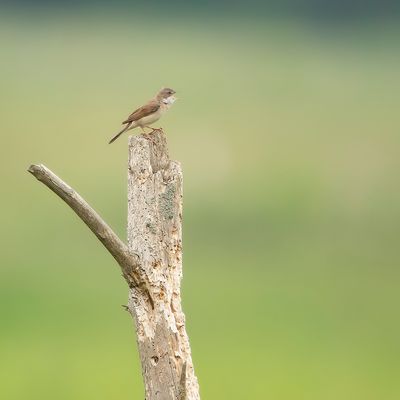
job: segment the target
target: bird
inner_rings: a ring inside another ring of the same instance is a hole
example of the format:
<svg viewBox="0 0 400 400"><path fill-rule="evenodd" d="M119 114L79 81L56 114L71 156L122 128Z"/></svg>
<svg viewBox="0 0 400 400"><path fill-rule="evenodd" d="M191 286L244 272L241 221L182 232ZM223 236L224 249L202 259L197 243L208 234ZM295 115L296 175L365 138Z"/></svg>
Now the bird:
<svg viewBox="0 0 400 400"><path fill-rule="evenodd" d="M145 127L153 130L151 131L157 130L149 126L158 120L172 105L176 101L175 90L168 88L162 88L153 98L144 105L133 111L126 120L121 123L125 125L123 129L112 137L108 144L113 143L120 135L129 130L139 127L142 129L143 133L145 133Z"/></svg>

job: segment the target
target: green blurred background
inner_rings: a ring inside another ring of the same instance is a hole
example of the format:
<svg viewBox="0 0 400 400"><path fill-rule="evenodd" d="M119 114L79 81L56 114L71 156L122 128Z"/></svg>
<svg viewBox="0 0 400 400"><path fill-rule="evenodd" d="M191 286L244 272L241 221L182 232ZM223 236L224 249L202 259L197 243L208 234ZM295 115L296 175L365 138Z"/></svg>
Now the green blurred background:
<svg viewBox="0 0 400 400"><path fill-rule="evenodd" d="M203 399L395 400L400 398L399 248L400 228L399 152L400 138L400 30L392 2L368 2L354 7L343 2L312 1L274 3L253 1L211 3L153 2L151 7L119 2L114 4L25 2L17 5L2 4L0 20L0 100L2 205L1 209L0 346L0 399L143 399L143 388L132 321L120 305L126 303L127 289L112 258L70 209L25 171L29 164L43 162L78 190L125 239L126 219L127 135L111 146L106 143L132 109L148 99L163 85L177 89L179 100L162 121L172 157L182 162L185 176L183 298L195 366Z"/></svg>

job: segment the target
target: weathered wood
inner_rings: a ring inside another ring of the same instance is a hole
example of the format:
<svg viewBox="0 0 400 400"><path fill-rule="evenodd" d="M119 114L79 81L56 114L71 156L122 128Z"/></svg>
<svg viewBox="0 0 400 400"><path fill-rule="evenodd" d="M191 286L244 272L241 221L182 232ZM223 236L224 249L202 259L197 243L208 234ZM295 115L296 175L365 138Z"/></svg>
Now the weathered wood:
<svg viewBox="0 0 400 400"><path fill-rule="evenodd" d="M165 134L160 130L156 130L150 135L142 135L130 138L129 149L128 190L128 246L123 242L79 194L43 165L31 165L28 171L66 202L98 238L117 261L130 288L127 309L134 319L145 387L146 400L200 400L199 389L192 362L189 342L185 327L185 318L181 306L180 286L182 275L182 173L180 164L169 159Z"/></svg>
<svg viewBox="0 0 400 400"><path fill-rule="evenodd" d="M129 249L106 223L97 213L78 193L44 165L41 164L37 165L31 165L28 169L29 172L67 203L71 208L91 230L97 237L119 264L125 278L130 286L134 285L141 287L147 285L147 281L140 268L138 256L134 253L130 253Z"/></svg>
<svg viewBox="0 0 400 400"><path fill-rule="evenodd" d="M162 131L156 131L149 135L142 135L130 138L129 149L128 190L128 246L131 252L138 254L141 265L148 279L148 287L154 304L150 304L149 299L134 287L130 290L128 308L135 319L138 343L147 400L196 400L200 398L197 380L194 374L189 342L185 327L185 318L181 306L180 286L182 275L182 171L179 163L169 160L165 136Z"/></svg>

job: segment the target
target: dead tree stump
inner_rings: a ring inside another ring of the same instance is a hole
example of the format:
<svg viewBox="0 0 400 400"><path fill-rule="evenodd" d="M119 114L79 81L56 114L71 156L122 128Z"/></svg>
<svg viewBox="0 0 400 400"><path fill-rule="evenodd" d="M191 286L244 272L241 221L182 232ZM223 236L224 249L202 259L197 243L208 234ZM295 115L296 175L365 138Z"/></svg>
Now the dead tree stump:
<svg viewBox="0 0 400 400"><path fill-rule="evenodd" d="M111 229L80 195L43 165L32 165L28 170L67 203L95 234L120 265L123 275L129 286L129 295L127 309L134 319L144 382L146 400L200 400L199 389L192 362L189 342L185 327L185 317L182 310L180 286L182 277L182 171L179 163L169 159L165 134L159 129L149 135L131 136L129 142L128 185L128 245L124 244Z"/></svg>

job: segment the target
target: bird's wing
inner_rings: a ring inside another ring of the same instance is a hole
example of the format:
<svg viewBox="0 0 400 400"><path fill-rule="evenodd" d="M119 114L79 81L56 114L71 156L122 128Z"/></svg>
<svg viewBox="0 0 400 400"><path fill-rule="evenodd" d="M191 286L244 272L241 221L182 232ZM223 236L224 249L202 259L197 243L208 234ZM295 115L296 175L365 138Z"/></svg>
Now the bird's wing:
<svg viewBox="0 0 400 400"><path fill-rule="evenodd" d="M128 118L124 121L123 120L122 124L126 124L131 123L149 115L155 112L160 108L160 104L156 101L150 101L150 102L132 112Z"/></svg>

